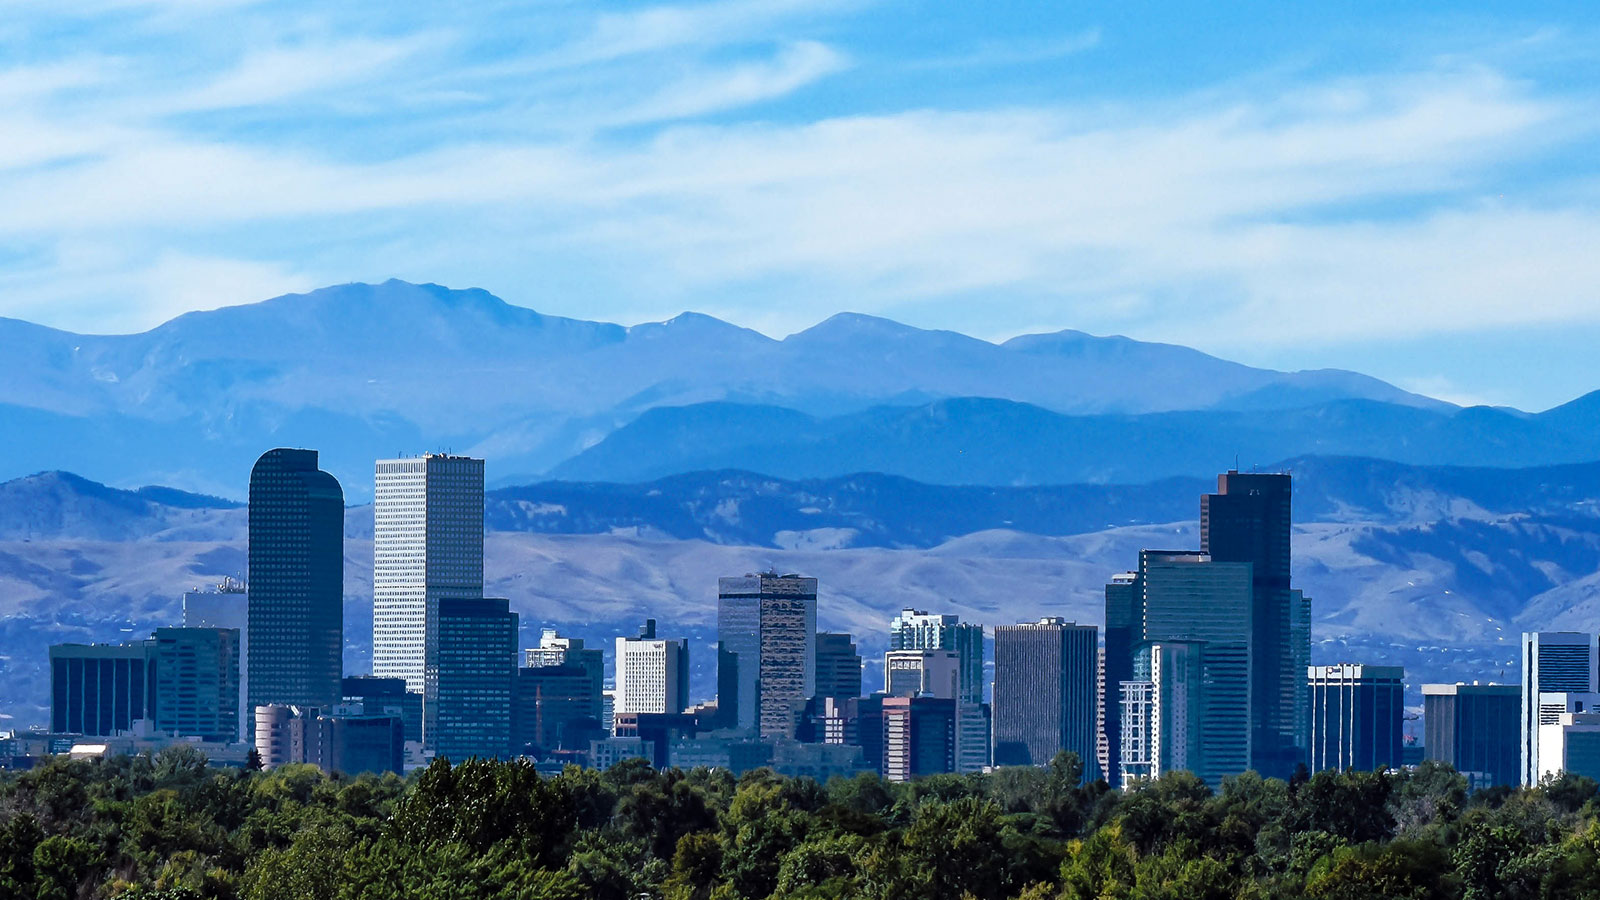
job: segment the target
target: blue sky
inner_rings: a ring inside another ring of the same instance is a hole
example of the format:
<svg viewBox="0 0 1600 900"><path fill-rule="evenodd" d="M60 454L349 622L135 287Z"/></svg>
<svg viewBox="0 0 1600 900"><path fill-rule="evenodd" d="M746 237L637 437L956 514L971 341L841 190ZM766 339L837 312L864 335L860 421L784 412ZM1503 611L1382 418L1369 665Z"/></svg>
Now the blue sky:
<svg viewBox="0 0 1600 900"><path fill-rule="evenodd" d="M1067 328L1183 343L1258 366L1355 368L1446 399L1545 408L1600 386L1600 23L1586 3L1451 4L1449 12L1376 4L928 4L844 0L651 4L498 3L421 5L99 0L71 4L0 0L0 314L84 332L141 331L177 314L350 280L404 279L484 288L541 312L635 323L694 309L781 336L845 309L992 338Z"/></svg>

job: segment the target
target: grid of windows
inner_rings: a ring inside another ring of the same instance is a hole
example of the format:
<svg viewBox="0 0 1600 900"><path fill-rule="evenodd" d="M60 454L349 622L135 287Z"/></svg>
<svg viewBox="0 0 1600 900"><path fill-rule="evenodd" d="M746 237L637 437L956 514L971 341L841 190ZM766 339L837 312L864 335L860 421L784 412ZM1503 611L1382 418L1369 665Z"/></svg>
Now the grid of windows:
<svg viewBox="0 0 1600 900"><path fill-rule="evenodd" d="M481 598L483 579L484 460L474 458L429 454L414 459L380 460L375 464L373 669L375 675L405 678L409 691L423 689L428 607L442 598Z"/></svg>
<svg viewBox="0 0 1600 900"><path fill-rule="evenodd" d="M343 493L336 479L317 468L317 451L279 448L263 454L252 469L249 496L249 523L248 682L249 707L278 704L331 708L341 697L343 634Z"/></svg>

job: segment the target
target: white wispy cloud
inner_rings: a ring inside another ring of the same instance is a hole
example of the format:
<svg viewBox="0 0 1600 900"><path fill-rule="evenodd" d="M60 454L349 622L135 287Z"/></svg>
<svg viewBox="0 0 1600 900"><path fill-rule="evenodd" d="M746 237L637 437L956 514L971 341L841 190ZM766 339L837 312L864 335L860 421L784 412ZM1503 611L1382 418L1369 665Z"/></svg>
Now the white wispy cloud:
<svg viewBox="0 0 1600 900"><path fill-rule="evenodd" d="M700 306L782 333L844 306L912 317L1006 296L1004 311L966 317L997 334L1043 322L1223 347L1573 321L1600 321L1600 195L1580 182L1500 199L1504 171L1595 138L1592 97L1550 90L1475 60L1458 58L1354 76L1298 74L1130 100L1083 97L996 109L904 99L845 109L806 103L820 82L846 95L875 73L851 66L863 49L818 24L848 5L726 0L594 14L561 6L559 27L501 42L481 23L427 21L378 33L300 18L258 40L184 60L184 78L112 44L0 73L0 248L23 247L28 261L0 271L1 312L38 314L61 325L146 326L185 306L387 274L475 283L567 313L626 316L631 311ZM1035 39L974 44L939 64L1002 67L1068 57L1114 40L1086 26ZM569 297L533 286L577 285Z"/></svg>
<svg viewBox="0 0 1600 900"><path fill-rule="evenodd" d="M279 102L311 94L384 77L395 66L437 41L432 35L387 40L352 39L292 47L275 47L249 52L237 64L201 88L173 96L161 105L166 111L179 112L239 108Z"/></svg>

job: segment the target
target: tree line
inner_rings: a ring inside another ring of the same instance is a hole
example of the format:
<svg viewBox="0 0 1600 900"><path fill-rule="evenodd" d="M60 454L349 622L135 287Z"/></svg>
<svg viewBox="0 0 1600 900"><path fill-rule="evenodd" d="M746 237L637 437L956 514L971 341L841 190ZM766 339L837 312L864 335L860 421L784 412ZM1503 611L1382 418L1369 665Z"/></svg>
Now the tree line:
<svg viewBox="0 0 1600 900"><path fill-rule="evenodd" d="M0 897L266 900L641 900L781 900L969 898L976 900L1231 900L1235 898L1433 899L1600 897L1600 797L1592 779L1565 777L1535 789L1468 791L1464 777L1432 762L1407 772L1323 772L1286 781L1241 774L1214 791L1189 773L1176 773L1123 793L1083 779L1078 758L1063 752L1050 765L893 784L869 774L822 783L756 770L737 778L721 770L656 771L638 759L601 771L573 768L542 778L528 763L472 760L455 766L441 760L408 778L325 775L314 767L293 765L266 772L212 768L193 750L173 748L155 755L92 760L49 759L31 771L0 774Z"/></svg>

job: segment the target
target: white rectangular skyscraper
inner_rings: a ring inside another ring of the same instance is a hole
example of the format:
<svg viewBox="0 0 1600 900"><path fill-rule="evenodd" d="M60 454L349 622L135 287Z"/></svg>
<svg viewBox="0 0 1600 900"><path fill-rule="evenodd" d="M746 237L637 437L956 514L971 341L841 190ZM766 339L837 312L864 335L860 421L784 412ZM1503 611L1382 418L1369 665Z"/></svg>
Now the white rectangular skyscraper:
<svg viewBox="0 0 1600 900"><path fill-rule="evenodd" d="M1535 632L1522 634L1522 693L1520 730L1520 762L1521 784L1534 787L1539 781L1540 693L1588 694L1596 690L1597 656L1596 638L1592 634L1572 632Z"/></svg>
<svg viewBox="0 0 1600 900"><path fill-rule="evenodd" d="M681 713L688 705L688 641L658 639L654 619L648 620L637 637L619 637L615 639L615 713Z"/></svg>
<svg viewBox="0 0 1600 900"><path fill-rule="evenodd" d="M373 675L405 678L408 690L423 691L428 607L442 598L467 599L483 597L484 460L430 453L420 457L378 461L375 465Z"/></svg>

